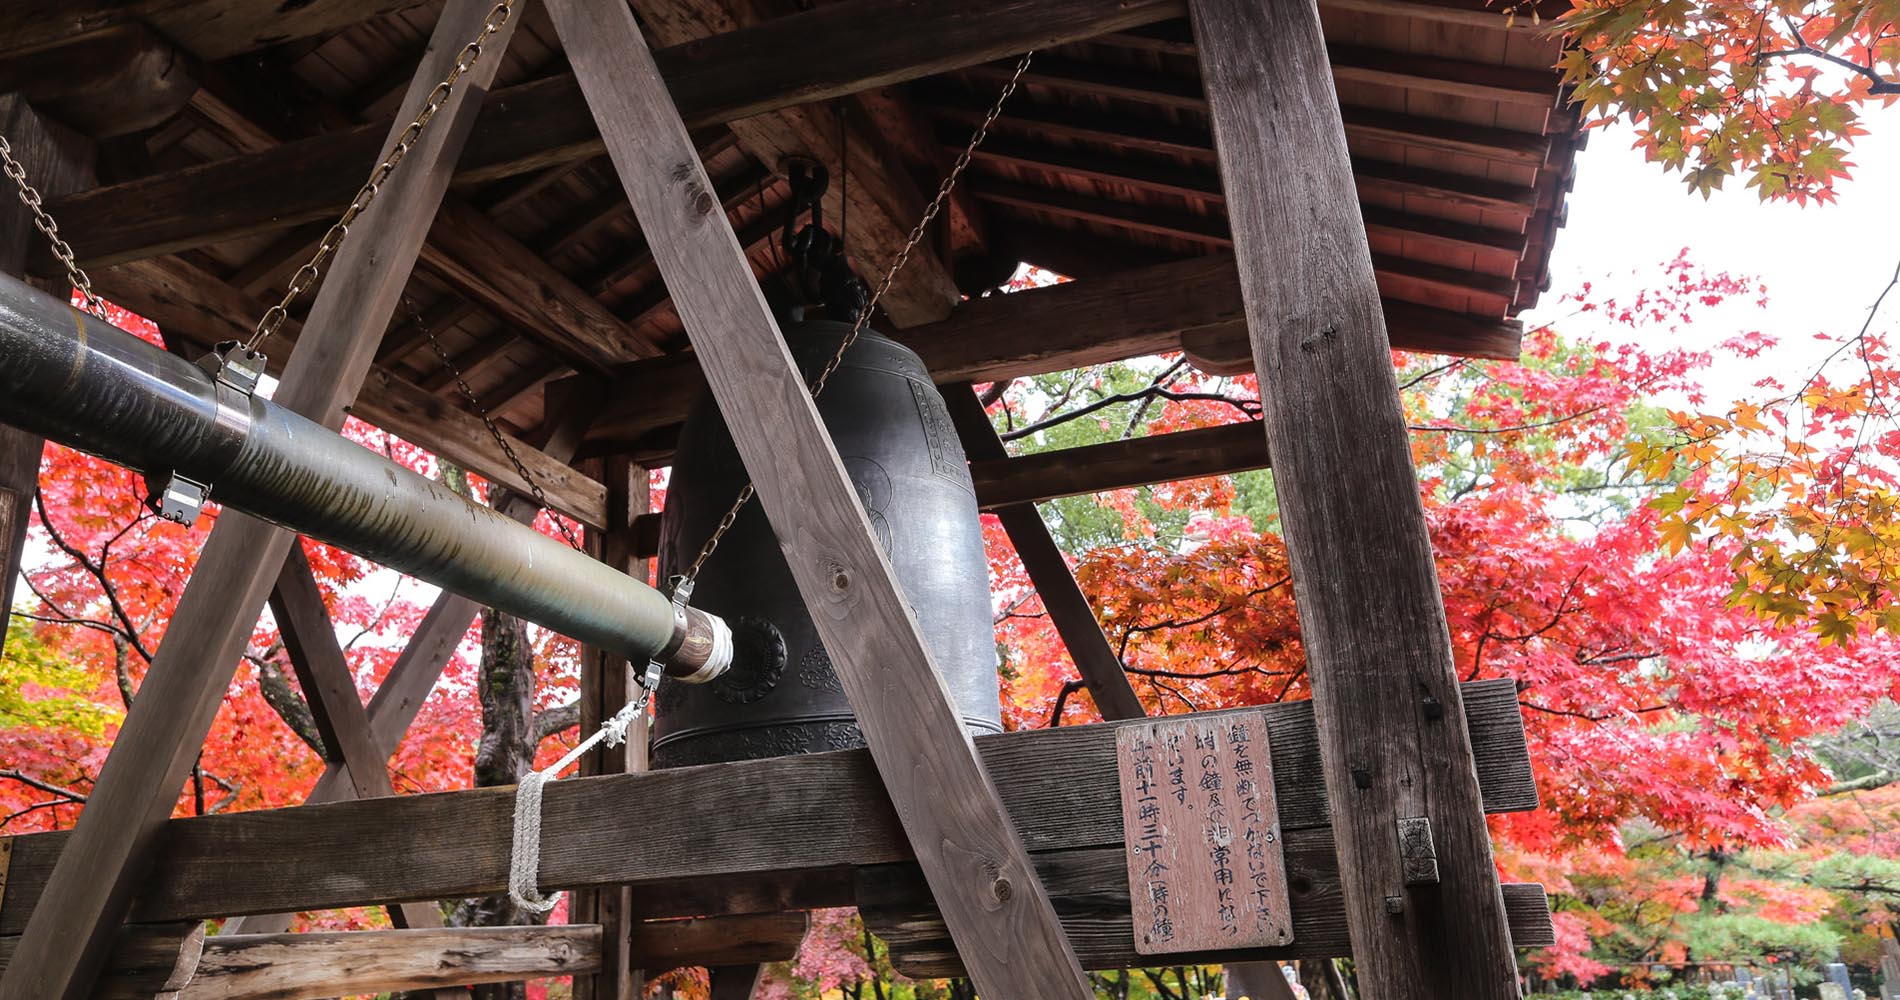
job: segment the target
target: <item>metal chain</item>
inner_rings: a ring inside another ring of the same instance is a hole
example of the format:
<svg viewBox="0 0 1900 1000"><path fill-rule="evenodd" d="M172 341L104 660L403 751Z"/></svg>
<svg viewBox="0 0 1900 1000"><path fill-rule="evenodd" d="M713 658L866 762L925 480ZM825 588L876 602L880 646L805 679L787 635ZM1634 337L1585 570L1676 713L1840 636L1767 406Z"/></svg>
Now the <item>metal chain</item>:
<svg viewBox="0 0 1900 1000"><path fill-rule="evenodd" d="M24 167L14 158L11 147L4 136L0 136L0 166L17 187L19 199L32 213L36 227L45 235L54 254L65 268L69 281L80 294L90 312L102 318L106 315L105 304L93 291L89 277L76 261L75 254L70 246L59 234L57 222L44 210L42 195L29 183Z"/></svg>
<svg viewBox="0 0 1900 1000"><path fill-rule="evenodd" d="M425 321L411 299L406 295L401 299L411 315L413 323L425 334L432 349L452 377L472 409L485 425L493 439L531 493L539 506L549 511L551 519L567 543L576 550L585 551L584 547L567 526L565 519L553 511L550 503L539 483L527 468L503 433L484 407L433 331Z"/></svg>
<svg viewBox="0 0 1900 1000"><path fill-rule="evenodd" d="M963 149L900 250L894 257L875 290L859 313L853 326L823 367L807 386L813 398L822 393L829 379L841 365L845 355L862 333L878 303L890 288L921 240L927 227L941 212L955 186L1030 66L1034 51L1023 54L1010 77ZM688 583L695 580L705 564L756 492L754 483L748 482L706 541L681 579Z"/></svg>
<svg viewBox="0 0 1900 1000"><path fill-rule="evenodd" d="M318 279L323 265L346 239L350 226L372 202L390 175L415 144L426 126L448 99L460 77L476 64L488 39L506 25L512 13L515 0L501 0L491 10L477 36L458 53L447 75L429 94L421 109L403 131L388 153L357 192L340 218L326 232L313 256L293 275L281 300L266 310L250 337L243 346L246 353L255 353L263 342L277 331L288 316L289 306Z"/></svg>

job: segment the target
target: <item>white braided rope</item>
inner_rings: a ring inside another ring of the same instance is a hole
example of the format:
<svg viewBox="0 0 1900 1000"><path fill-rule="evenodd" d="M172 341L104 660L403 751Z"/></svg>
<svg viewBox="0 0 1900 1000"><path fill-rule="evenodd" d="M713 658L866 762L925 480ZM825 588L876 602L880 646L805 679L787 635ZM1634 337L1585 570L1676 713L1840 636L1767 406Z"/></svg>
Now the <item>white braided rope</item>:
<svg viewBox="0 0 1900 1000"><path fill-rule="evenodd" d="M542 896L538 890L542 821L542 795L546 784L553 780L595 746L604 743L611 748L624 743L630 726L644 708L652 692L643 687L640 694L604 723L599 730L578 744L549 768L522 776L517 786L509 880L509 897L517 907L533 913L548 913L558 904L564 893Z"/></svg>

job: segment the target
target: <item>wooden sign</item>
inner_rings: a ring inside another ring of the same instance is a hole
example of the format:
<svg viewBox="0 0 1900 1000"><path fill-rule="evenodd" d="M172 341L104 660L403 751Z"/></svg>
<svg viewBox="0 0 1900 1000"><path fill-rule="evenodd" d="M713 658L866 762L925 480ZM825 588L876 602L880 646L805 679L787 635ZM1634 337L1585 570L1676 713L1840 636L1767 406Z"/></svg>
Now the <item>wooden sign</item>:
<svg viewBox="0 0 1900 1000"><path fill-rule="evenodd" d="M1282 945L1293 940L1288 892L1264 712L1256 711L1158 720L1118 729L1118 762L1136 951L1142 955Z"/></svg>

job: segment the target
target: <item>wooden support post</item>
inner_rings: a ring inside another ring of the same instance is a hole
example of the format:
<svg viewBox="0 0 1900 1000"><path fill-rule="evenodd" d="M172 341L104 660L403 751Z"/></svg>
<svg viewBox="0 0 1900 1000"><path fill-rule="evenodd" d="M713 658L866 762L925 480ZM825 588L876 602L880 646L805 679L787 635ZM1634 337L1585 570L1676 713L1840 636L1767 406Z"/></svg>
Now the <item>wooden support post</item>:
<svg viewBox="0 0 1900 1000"><path fill-rule="evenodd" d="M97 976L108 944L152 862L158 832L176 804L179 789L202 744L294 536L282 528L227 510L215 526L135 705L128 714L70 841L22 938L21 957L0 980L0 1000L81 1000ZM340 426L371 362L516 22L512 21L489 42L487 57L470 70L354 227L353 237L338 252L274 398L278 404L333 429ZM487 0L450 0L404 101L400 122L415 114L490 12Z"/></svg>
<svg viewBox="0 0 1900 1000"><path fill-rule="evenodd" d="M350 776L350 787L358 799L395 795L385 762L389 756L378 747L344 652L339 643L310 564L300 544L293 544L268 601L322 741L329 766L342 766ZM443 927L442 914L434 902L410 902L387 908L393 923L400 928L430 929ZM463 988L436 990L436 1000L465 1000L470 994Z"/></svg>
<svg viewBox="0 0 1900 1000"><path fill-rule="evenodd" d="M886 789L978 986L990 1000L1082 1000L1093 996L996 789L978 758L858 499L719 204L632 13L622 5L553 0L548 6L611 156L719 403L826 649L830 652Z"/></svg>
<svg viewBox="0 0 1900 1000"><path fill-rule="evenodd" d="M1314 0L1189 0L1221 168L1307 657L1353 948L1364 996L1387 1000L1518 998L1515 961L1492 856L1436 573L1328 59ZM1423 818L1436 844L1437 880L1409 880L1401 850L1402 823Z"/></svg>
<svg viewBox="0 0 1900 1000"><path fill-rule="evenodd" d="M756 964L709 967L709 1000L750 1000L759 980L762 967Z"/></svg>
<svg viewBox="0 0 1900 1000"><path fill-rule="evenodd" d="M606 928L600 969L592 975L574 978L574 1000L637 1000L644 988L644 975L633 967L627 943L632 890L622 886L576 892L570 903L570 921L597 923ZM649 510L649 471L624 457L614 456L603 461L607 489L607 529L587 532L600 560L641 580L648 577L648 563L635 555L633 520ZM579 733L585 739L625 704L638 684L632 671L645 668L596 647L583 647ZM643 713L629 729L627 742L618 747L600 746L581 760L581 775L626 773L647 770L648 717Z"/></svg>
<svg viewBox="0 0 1900 1000"><path fill-rule="evenodd" d="M994 508L1093 700L1105 720L1139 718L1147 714L1112 646L1049 530L1033 503L1016 503ZM973 390L967 384L940 387L967 455L973 461L1007 460L1008 453Z"/></svg>
<svg viewBox="0 0 1900 1000"><path fill-rule="evenodd" d="M13 158L23 166L28 181L48 199L86 186L91 176L91 150L89 145L39 117L19 94L0 95L0 133L11 145ZM5 623L9 615L19 574L43 447L42 438L0 424L0 648L4 647ZM34 242L42 239L26 206L9 190L0 190L0 273L22 276ZM12 181L0 179L9 188Z"/></svg>

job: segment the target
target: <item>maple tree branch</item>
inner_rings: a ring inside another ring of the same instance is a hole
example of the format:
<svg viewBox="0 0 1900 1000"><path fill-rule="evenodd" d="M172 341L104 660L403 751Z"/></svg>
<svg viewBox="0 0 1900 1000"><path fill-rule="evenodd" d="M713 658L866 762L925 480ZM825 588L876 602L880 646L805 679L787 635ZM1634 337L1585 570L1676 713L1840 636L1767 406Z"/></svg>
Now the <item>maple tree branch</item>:
<svg viewBox="0 0 1900 1000"><path fill-rule="evenodd" d="M1879 789L1900 780L1900 775L1890 771L1880 771L1863 777L1834 783L1816 794L1825 797Z"/></svg>
<svg viewBox="0 0 1900 1000"><path fill-rule="evenodd" d="M124 630L124 636L141 658L149 664L153 658L150 651L146 649L129 614L120 601L116 589L108 578L103 563L95 564L86 553L69 543L53 525L45 508L42 491L35 490L33 500L40 522L55 546L79 563L99 584L110 609Z"/></svg>
<svg viewBox="0 0 1900 1000"><path fill-rule="evenodd" d="M274 658L282 647L280 643L261 654L246 653L243 657L257 667L259 691L265 701L292 732L322 759L330 760L330 751L325 747L310 707Z"/></svg>
<svg viewBox="0 0 1900 1000"><path fill-rule="evenodd" d="M1085 687L1085 682L1078 678L1065 681L1058 692L1051 715L1049 727L1053 728L1061 726L1062 715L1068 698Z"/></svg>
<svg viewBox="0 0 1900 1000"><path fill-rule="evenodd" d="M39 779L15 769L0 769L0 779L10 779L47 793L62 796L65 800L82 804L88 801L88 796L56 784Z"/></svg>
<svg viewBox="0 0 1900 1000"><path fill-rule="evenodd" d="M1796 44L1792 48L1758 51L1755 62L1759 65L1773 59L1797 55L1805 55L1817 58L1859 75L1873 82L1868 92L1873 95L1887 95L1900 94L1900 81L1889 81L1870 65L1864 65L1810 44L1800 33L1800 25L1796 24L1791 17L1784 17L1784 23Z"/></svg>
<svg viewBox="0 0 1900 1000"><path fill-rule="evenodd" d="M1256 399L1237 398L1214 392L1182 391L1166 389L1157 384L1136 392L1111 394L1079 407L1024 426L1006 431L1000 435L1004 441L1013 441L1082 417L1118 403L1148 401L1158 398L1173 402L1192 401L1219 402L1233 407L1251 419L1258 419L1261 409L1260 401Z"/></svg>
<svg viewBox="0 0 1900 1000"><path fill-rule="evenodd" d="M1575 710L1552 708L1519 698L1519 704L1523 707L1553 715L1580 719L1597 723L1601 723L1617 716L1617 714L1594 714ZM1673 706L1665 704L1625 710L1630 714L1651 714L1670 710Z"/></svg>
<svg viewBox="0 0 1900 1000"><path fill-rule="evenodd" d="M577 700L560 706L547 709L535 714L533 719L534 737L536 743L580 725L580 706Z"/></svg>

